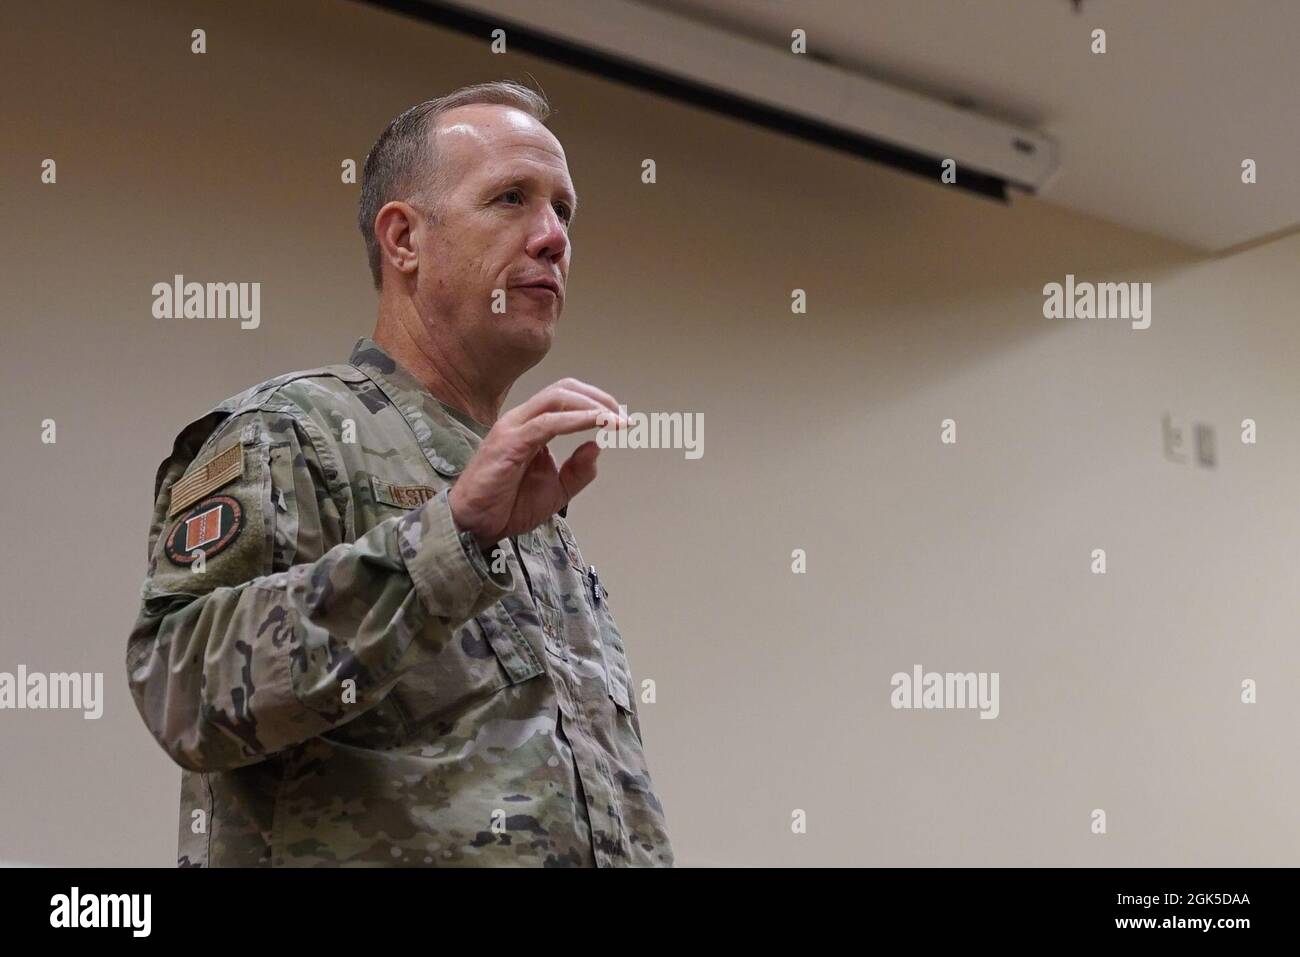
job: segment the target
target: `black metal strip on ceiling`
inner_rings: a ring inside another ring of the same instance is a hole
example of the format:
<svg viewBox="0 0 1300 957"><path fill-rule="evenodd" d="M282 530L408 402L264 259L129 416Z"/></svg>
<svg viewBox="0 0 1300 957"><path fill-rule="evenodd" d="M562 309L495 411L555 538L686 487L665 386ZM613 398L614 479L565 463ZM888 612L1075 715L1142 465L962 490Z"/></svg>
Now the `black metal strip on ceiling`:
<svg viewBox="0 0 1300 957"><path fill-rule="evenodd" d="M906 172L934 183L939 183L942 159L813 120L646 67L631 61L540 33L528 27L447 6L435 0L355 0L365 4L487 40L491 30L508 26L510 47L606 78L668 97ZM957 166L954 187L1005 203L1007 183L1003 178Z"/></svg>

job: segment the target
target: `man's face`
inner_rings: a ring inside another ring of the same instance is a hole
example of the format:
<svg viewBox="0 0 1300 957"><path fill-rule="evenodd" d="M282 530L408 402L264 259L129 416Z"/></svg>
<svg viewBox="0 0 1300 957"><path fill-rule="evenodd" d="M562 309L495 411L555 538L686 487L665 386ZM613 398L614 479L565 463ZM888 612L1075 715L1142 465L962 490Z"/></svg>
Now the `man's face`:
<svg viewBox="0 0 1300 957"><path fill-rule="evenodd" d="M541 123L518 109L494 105L469 105L444 113L438 121L437 154L443 188L434 219L422 215L418 232L419 266L417 292L423 314L450 325L447 330L471 353L523 371L540 361L549 350L563 306L571 253L567 224L576 208L576 198L561 144Z"/></svg>

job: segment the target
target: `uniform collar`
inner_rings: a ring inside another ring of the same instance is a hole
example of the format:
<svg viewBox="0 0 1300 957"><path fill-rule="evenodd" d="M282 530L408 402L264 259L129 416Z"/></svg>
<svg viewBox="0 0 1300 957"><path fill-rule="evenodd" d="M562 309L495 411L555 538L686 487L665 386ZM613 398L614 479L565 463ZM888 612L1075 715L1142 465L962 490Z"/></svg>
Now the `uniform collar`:
<svg viewBox="0 0 1300 957"><path fill-rule="evenodd" d="M414 377L370 338L364 337L357 340L348 362L368 377L400 412L406 420L431 466L441 475L448 477L457 475L462 471L488 429L459 410L454 410L429 393Z"/></svg>

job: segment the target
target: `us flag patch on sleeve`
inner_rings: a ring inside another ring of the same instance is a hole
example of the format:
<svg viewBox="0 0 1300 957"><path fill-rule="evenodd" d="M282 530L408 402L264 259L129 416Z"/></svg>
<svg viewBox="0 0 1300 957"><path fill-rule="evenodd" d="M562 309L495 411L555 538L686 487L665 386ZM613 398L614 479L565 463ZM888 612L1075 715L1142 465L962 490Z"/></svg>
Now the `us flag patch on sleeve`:
<svg viewBox="0 0 1300 957"><path fill-rule="evenodd" d="M171 518L204 496L242 476L244 469L243 449L237 442L194 469L174 484L171 490L171 500L167 518Z"/></svg>

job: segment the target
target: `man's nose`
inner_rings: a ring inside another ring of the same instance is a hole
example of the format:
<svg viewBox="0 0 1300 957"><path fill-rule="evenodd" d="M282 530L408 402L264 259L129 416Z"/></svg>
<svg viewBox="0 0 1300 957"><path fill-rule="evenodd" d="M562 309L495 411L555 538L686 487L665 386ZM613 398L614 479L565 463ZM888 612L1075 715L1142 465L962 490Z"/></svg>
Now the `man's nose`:
<svg viewBox="0 0 1300 957"><path fill-rule="evenodd" d="M535 258L548 258L558 261L564 256L569 242L566 228L553 207L548 205L542 215L542 219L535 224L533 235L529 243L528 253Z"/></svg>

